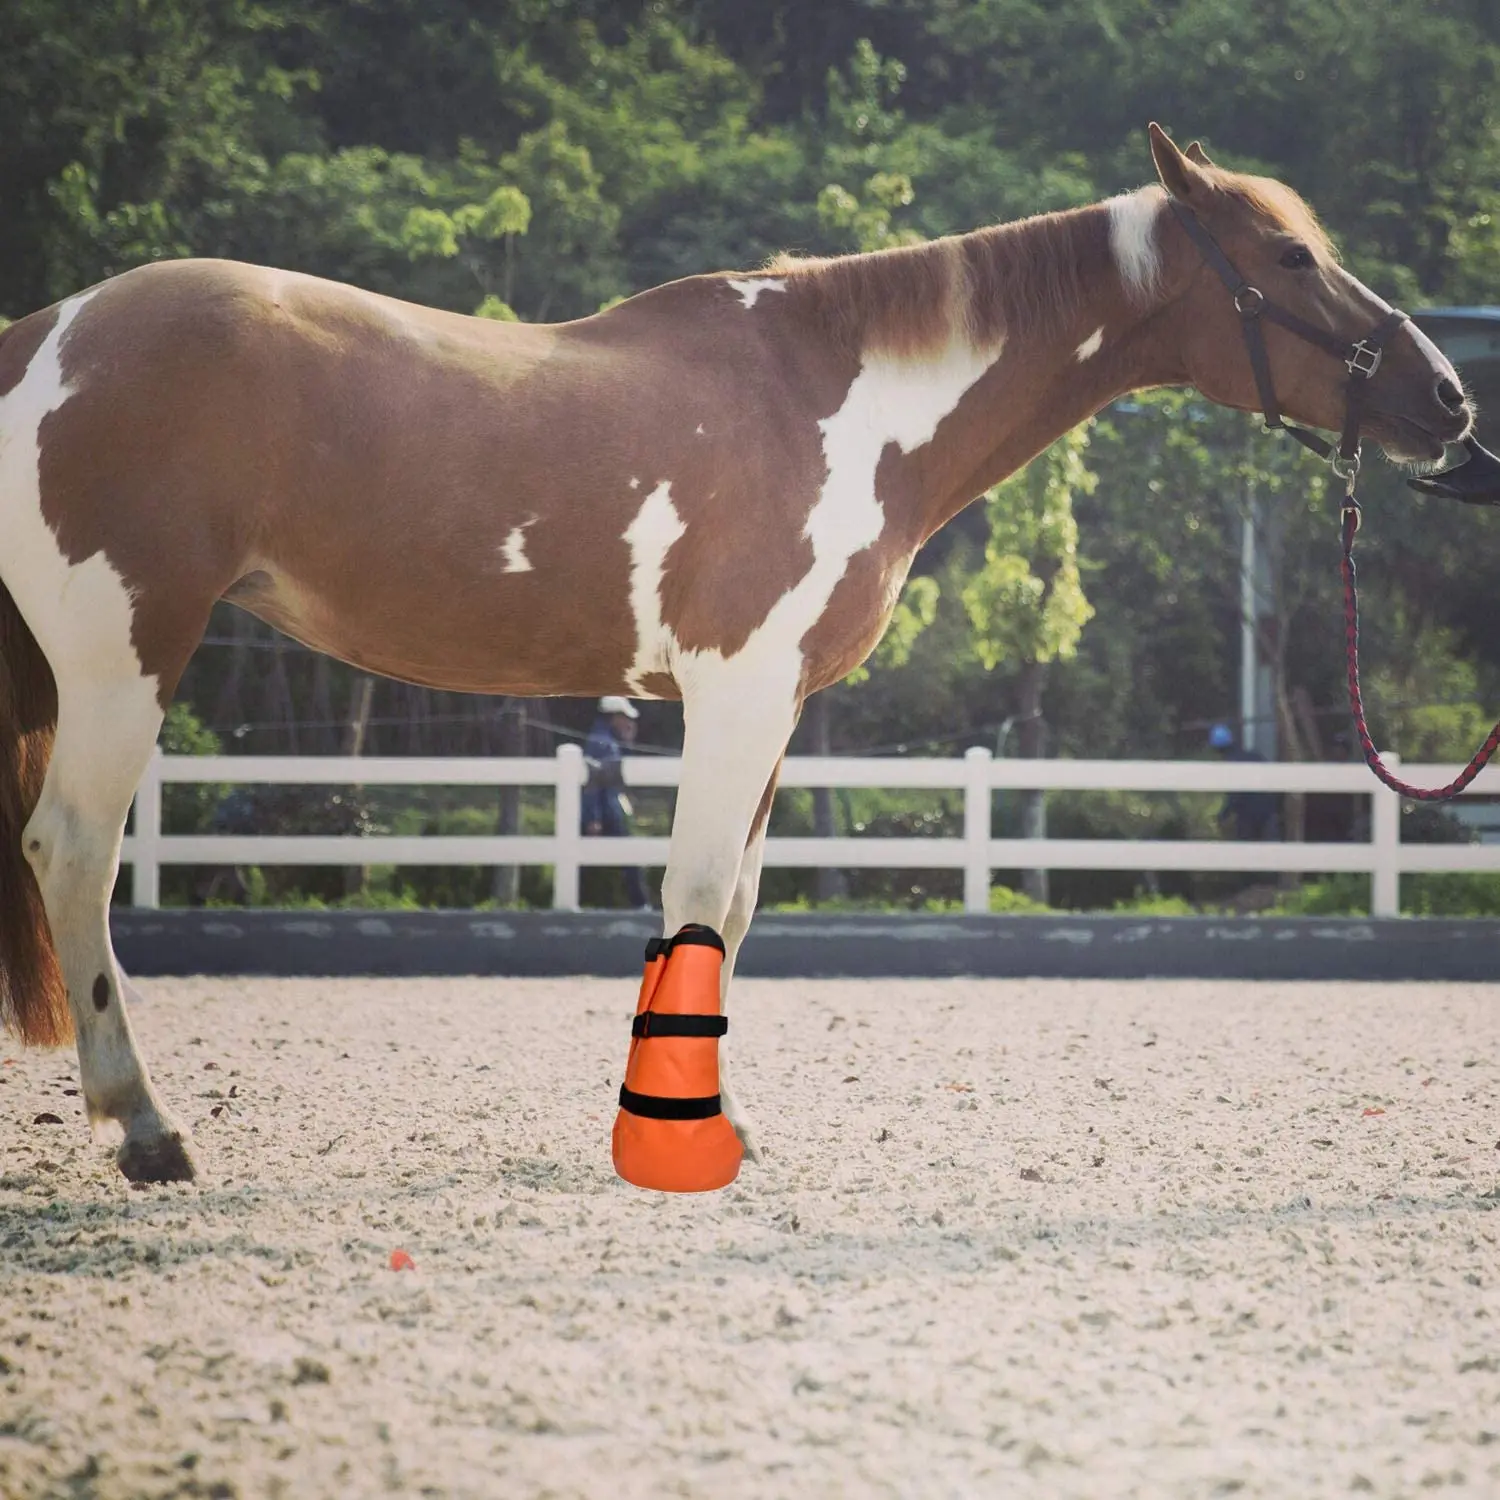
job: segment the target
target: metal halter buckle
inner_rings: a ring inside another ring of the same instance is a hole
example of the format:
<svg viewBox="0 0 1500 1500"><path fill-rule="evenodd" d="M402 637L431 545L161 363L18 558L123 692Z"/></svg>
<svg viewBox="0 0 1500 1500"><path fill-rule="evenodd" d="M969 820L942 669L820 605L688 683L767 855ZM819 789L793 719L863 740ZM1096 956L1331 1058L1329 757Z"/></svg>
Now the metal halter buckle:
<svg viewBox="0 0 1500 1500"><path fill-rule="evenodd" d="M1367 379L1373 377L1381 363L1383 351L1362 340L1354 345L1345 366L1352 376L1359 376Z"/></svg>
<svg viewBox="0 0 1500 1500"><path fill-rule="evenodd" d="M1233 294L1234 307L1241 317L1247 319L1259 316L1266 302L1265 294L1254 286L1246 284L1235 290Z"/></svg>

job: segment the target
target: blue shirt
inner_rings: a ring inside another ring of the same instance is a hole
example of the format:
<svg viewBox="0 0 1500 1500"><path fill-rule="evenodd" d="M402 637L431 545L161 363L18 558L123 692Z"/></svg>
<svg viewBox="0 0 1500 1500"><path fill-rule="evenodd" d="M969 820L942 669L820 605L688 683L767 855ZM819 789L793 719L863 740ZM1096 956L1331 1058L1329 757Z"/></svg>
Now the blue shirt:
<svg viewBox="0 0 1500 1500"><path fill-rule="evenodd" d="M623 746L615 736L607 717L597 719L583 747L589 776L582 795L582 820L585 826L598 823L608 830L613 825L623 831L625 816L620 800L623 792Z"/></svg>

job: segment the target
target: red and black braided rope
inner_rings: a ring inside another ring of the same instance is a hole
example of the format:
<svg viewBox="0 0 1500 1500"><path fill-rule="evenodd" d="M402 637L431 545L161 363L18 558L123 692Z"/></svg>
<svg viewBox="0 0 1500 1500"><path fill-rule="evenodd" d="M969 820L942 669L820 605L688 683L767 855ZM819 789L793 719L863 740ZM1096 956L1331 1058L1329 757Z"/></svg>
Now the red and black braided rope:
<svg viewBox="0 0 1500 1500"><path fill-rule="evenodd" d="M1368 731L1359 680L1359 622L1356 574L1353 550L1360 523L1360 510L1352 500L1344 506L1341 522L1347 678L1350 708L1365 760L1379 780L1403 797L1422 802L1447 801L1464 791L1491 760L1500 744L1500 723L1496 724L1482 746L1457 778L1444 787L1429 789L1416 787L1398 779L1384 765Z"/></svg>

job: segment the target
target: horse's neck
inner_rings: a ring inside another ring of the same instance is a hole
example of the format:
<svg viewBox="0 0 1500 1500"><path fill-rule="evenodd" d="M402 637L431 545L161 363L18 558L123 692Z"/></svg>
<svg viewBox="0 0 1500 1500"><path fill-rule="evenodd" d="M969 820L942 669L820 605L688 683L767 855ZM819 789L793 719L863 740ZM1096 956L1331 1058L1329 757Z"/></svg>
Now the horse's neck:
<svg viewBox="0 0 1500 1500"><path fill-rule="evenodd" d="M1185 380L1160 292L1149 286L1151 263L1149 198L1112 208L1102 205L963 237L969 303L948 342L921 356L867 354L862 373L882 368L893 406L930 410L936 418L925 443L905 444L904 478L888 501L911 507L911 534L920 541L976 497L1110 401L1132 390Z"/></svg>

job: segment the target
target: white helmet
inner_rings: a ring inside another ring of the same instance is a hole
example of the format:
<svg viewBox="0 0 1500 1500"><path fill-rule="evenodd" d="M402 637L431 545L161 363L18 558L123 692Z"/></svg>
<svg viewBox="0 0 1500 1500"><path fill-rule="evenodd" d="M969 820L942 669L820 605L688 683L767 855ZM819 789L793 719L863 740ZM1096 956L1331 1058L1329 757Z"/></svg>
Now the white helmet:
<svg viewBox="0 0 1500 1500"><path fill-rule="evenodd" d="M616 695L602 697L598 702L598 712L602 715L610 716L618 714L623 715L632 720L639 719L639 712L628 698Z"/></svg>

